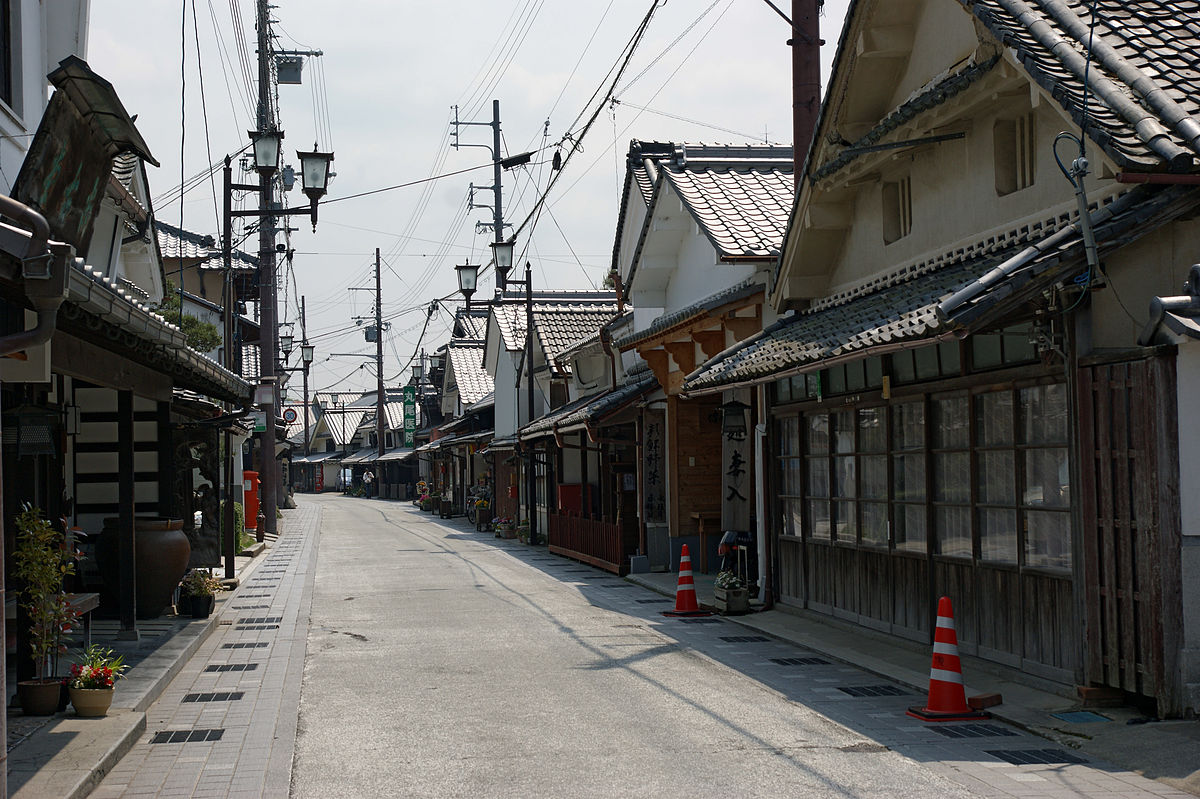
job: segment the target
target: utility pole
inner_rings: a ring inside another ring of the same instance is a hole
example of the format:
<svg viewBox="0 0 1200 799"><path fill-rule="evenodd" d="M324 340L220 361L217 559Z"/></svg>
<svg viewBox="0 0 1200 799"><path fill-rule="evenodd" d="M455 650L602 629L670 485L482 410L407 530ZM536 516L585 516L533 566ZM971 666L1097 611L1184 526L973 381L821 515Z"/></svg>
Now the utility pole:
<svg viewBox="0 0 1200 799"><path fill-rule="evenodd" d="M264 520L257 528L257 540L261 543L268 534L274 537L277 533L276 509L279 478L275 456L277 393L275 381L278 346L276 281L275 268L275 217L269 214L273 199L273 175L260 173L260 211L262 215L259 234L260 304L261 311L260 356L260 377L262 382L271 384L272 398L261 406L265 416L265 428L261 438L260 474L261 508ZM268 0L257 0L258 65L259 89L257 123L260 134L277 132L272 110L271 53L269 6Z"/></svg>
<svg viewBox="0 0 1200 799"><path fill-rule="evenodd" d="M306 458L310 455L310 446L311 442L309 417L310 413L309 384L309 376L310 362L304 362L303 375L304 417L304 454ZM301 295L301 308L300 317L302 337L302 346L308 346L306 328L305 297Z"/></svg>
<svg viewBox="0 0 1200 799"><path fill-rule="evenodd" d="M235 316L237 307L232 265L232 170L230 157L226 156L224 162L223 262L224 274L224 365L227 370L237 373L237 361L234 354L235 342ZM232 435L227 427L223 433L224 453L224 490L222 548L225 566L225 579L236 579L237 532L234 502L240 500L244 504L244 498L238 496L243 487L237 471L236 455L232 450ZM227 409L234 410L232 402Z"/></svg>
<svg viewBox="0 0 1200 799"><path fill-rule="evenodd" d="M498 243L503 241L504 232L501 173L502 169L500 115L499 100L493 99L493 118L491 122L469 122L459 121L457 116L458 106L454 106L455 114L452 146L457 150L463 147L482 147L491 150L493 165L493 204L490 208L493 212L493 220L490 225L493 230L493 240ZM460 144L458 130L459 126L486 126L492 128L493 138L492 146L477 144ZM504 289L504 276L497 272L498 288ZM476 205L473 200L473 191L469 208L487 208L487 206Z"/></svg>
<svg viewBox="0 0 1200 799"><path fill-rule="evenodd" d="M377 455L382 458L385 448L385 412L386 402L384 394L382 305L381 298L381 268L380 248L375 249L375 310L376 344L377 398L376 428L377 442ZM380 479L378 473L375 480Z"/></svg>

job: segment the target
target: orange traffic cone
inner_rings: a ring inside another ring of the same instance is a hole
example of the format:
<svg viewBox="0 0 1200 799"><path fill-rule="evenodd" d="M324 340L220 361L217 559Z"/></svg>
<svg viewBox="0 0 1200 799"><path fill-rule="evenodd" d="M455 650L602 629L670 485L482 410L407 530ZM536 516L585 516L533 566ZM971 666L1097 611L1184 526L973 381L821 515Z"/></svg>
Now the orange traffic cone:
<svg viewBox="0 0 1200 799"><path fill-rule="evenodd" d="M710 612L701 610L698 605L692 571L689 550L687 544L682 544L677 585L676 604L674 611L663 611L663 615L676 616L704 616L711 615Z"/></svg>
<svg viewBox="0 0 1200 799"><path fill-rule="evenodd" d="M990 714L972 709L967 702L963 682L951 601L949 597L940 597L931 668L927 706L923 708L911 707L906 714L926 721L952 721L988 719Z"/></svg>

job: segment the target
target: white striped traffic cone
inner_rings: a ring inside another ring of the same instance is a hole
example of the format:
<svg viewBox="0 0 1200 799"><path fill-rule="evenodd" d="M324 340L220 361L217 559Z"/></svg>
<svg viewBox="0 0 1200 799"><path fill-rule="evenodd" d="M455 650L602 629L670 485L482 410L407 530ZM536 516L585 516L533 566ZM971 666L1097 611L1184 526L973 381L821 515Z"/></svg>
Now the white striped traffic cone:
<svg viewBox="0 0 1200 799"><path fill-rule="evenodd" d="M700 609L697 601L689 551L687 544L682 544L677 586L676 603L674 611L663 611L664 615L677 616L704 616L711 615L711 613Z"/></svg>
<svg viewBox="0 0 1200 799"><path fill-rule="evenodd" d="M943 596L939 601L937 622L935 632L927 704L925 708L911 707L906 714L927 721L953 721L985 719L991 717L988 713L974 710L967 703L963 681L951 600Z"/></svg>

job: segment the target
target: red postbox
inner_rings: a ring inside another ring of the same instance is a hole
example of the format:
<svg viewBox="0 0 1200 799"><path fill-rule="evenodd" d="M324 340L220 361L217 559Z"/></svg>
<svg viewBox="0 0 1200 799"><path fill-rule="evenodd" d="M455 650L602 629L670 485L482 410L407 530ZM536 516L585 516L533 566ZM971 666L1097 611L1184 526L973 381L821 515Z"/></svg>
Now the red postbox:
<svg viewBox="0 0 1200 799"><path fill-rule="evenodd" d="M259 510L259 473L247 470L243 472L244 506L244 526L247 532L257 532L257 518Z"/></svg>

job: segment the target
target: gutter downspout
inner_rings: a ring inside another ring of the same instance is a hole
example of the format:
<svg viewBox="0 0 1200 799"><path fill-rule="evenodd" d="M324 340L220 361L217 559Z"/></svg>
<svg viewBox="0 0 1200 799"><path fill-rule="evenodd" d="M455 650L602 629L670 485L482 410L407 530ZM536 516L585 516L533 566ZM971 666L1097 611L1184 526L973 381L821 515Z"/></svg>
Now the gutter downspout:
<svg viewBox="0 0 1200 799"><path fill-rule="evenodd" d="M756 401L759 411L759 421L754 428L754 453L756 474L755 501L758 565L757 581L759 586L764 610L770 610L774 604L773 587L771 576L773 570L769 566L771 559L771 554L768 548L766 485L768 479L766 449L767 425L765 419L765 386L760 385L755 389Z"/></svg>

